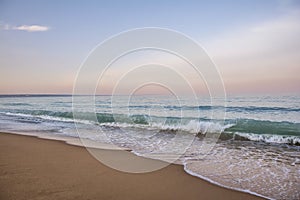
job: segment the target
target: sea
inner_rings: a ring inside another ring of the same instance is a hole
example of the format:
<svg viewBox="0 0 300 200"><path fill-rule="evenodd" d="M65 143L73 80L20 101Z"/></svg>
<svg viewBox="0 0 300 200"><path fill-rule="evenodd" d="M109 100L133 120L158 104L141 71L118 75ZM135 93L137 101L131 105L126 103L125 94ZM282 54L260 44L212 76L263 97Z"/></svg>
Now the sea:
<svg viewBox="0 0 300 200"><path fill-rule="evenodd" d="M174 163L182 165L187 173L223 187L245 192L270 199L300 199L300 96L296 95L276 96L230 96L225 99L212 99L208 97L199 97L196 102L189 97L175 98L163 95L109 96L76 96L76 106L74 102L74 96L70 95L0 95L0 131L63 140L78 138L104 144L109 143L122 148L126 148L136 155L148 157L158 152L162 153L171 148L183 150ZM202 150L206 143L210 144L210 149ZM189 142L183 141L187 138L193 138ZM105 135L99 134L95 130L106 133ZM206 139L214 136L212 140Z"/></svg>

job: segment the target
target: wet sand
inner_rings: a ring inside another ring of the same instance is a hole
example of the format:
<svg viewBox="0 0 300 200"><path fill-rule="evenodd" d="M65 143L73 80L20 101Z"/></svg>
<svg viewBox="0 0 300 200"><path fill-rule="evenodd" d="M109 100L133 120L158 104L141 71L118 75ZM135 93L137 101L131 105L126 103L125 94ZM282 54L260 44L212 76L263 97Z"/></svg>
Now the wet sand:
<svg viewBox="0 0 300 200"><path fill-rule="evenodd" d="M24 199L36 199L40 200L49 199L79 199L77 200L94 199L128 199L132 200L139 199L160 199L164 200L169 199L228 199L232 200L237 199L260 199L262 198L248 194L223 188L212 184L196 177L189 175L183 170L183 166L173 164L154 172L139 174L134 174L117 171L104 165L90 155L86 149L82 147L66 144L65 142L41 139L35 137L3 133L0 133L0 199L6 200L15 199L21 200ZM106 155L115 155L116 150L98 150L105 152ZM145 159L148 163L150 159Z"/></svg>

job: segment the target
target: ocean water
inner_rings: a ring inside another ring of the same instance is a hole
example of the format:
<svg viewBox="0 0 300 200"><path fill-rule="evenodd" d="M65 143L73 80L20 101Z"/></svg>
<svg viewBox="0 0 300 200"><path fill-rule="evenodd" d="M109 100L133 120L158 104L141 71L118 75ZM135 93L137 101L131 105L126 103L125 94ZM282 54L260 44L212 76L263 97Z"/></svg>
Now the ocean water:
<svg viewBox="0 0 300 200"><path fill-rule="evenodd" d="M96 96L91 106L88 96L78 96L76 102L76 119L73 118L72 101L72 96L65 95L57 96L42 95L26 96L10 95L12 96L0 96L0 131L13 132L22 134L33 133L39 136L46 137L51 136L57 138L79 138L74 122L81 133L81 138L102 143L112 143L120 147L126 148L141 156L151 155L152 152L165 152L165 146L173 141L176 134L182 133L193 136L192 142L185 148L184 137L171 147L185 150L176 162L183 165L186 172L227 188L231 188L273 199L300 199L300 96L289 96L229 97L224 104L223 99L214 99L214 105L209 98L200 98L196 104L188 97L184 97L178 100L168 96L136 96L129 98L125 96ZM220 135L217 142L210 151L204 153L202 149L204 143L211 142L204 139L215 132ZM105 139L94 131L100 127L106 134ZM225 118L221 113L226 112Z"/></svg>

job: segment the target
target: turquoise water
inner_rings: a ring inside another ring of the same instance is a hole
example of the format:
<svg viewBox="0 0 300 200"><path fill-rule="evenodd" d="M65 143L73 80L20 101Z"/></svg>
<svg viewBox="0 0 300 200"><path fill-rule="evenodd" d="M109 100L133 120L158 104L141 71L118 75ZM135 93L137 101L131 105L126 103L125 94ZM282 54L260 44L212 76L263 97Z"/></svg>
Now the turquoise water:
<svg viewBox="0 0 300 200"><path fill-rule="evenodd" d="M210 98L200 98L196 104L189 97L178 99L167 96L136 96L129 98L125 96L96 96L93 102L88 101L89 97L83 96L77 97L76 106L76 119L73 120L72 96L49 96L45 95L31 96L15 96L0 96L0 131L6 131L24 133L33 131L39 134L52 134L58 137L78 137L74 123L75 120L78 129L84 130L86 139L103 142L107 140L96 135L93 131L96 127L100 127L107 132L108 139L117 145L131 149L134 153L141 155L159 148L172 140L174 133L181 132L194 135L195 139L178 162L184 165L186 171L193 175L201 177L220 185L276 199L300 199L300 193L300 97L293 96L229 97L225 102L221 99L214 99L213 106ZM210 152L203 158L200 148L204 141L203 137L214 133L221 133L218 142ZM225 118L221 113L226 112Z"/></svg>

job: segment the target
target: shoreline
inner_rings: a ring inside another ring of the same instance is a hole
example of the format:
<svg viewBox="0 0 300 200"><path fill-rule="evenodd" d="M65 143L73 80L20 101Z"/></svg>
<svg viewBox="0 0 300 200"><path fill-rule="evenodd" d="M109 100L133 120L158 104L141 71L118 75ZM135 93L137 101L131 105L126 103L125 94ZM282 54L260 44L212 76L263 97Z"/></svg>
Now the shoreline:
<svg viewBox="0 0 300 200"><path fill-rule="evenodd" d="M1 189L1 198L6 199L27 199L36 197L40 198L75 199L147 199L213 199L217 198L228 199L263 199L263 198L246 192L229 189L219 186L201 178L188 174L181 165L172 164L158 171L141 174L131 174L117 171L108 167L101 163L88 153L84 147L70 144L62 140L57 140L42 138L32 135L24 135L12 133L6 133L0 132L1 164L1 185L6 186ZM119 150L98 150L103 152L112 153ZM28 182L33 176L38 183L37 185L33 182ZM50 163L52 167L50 170L46 163ZM78 161L71 159L75 157ZM30 157L23 156L30 155Z"/></svg>

